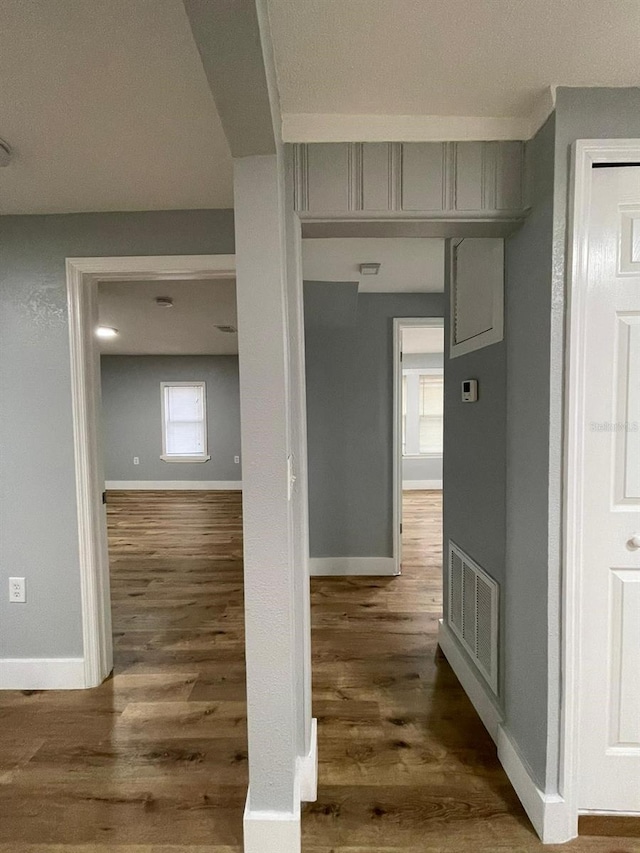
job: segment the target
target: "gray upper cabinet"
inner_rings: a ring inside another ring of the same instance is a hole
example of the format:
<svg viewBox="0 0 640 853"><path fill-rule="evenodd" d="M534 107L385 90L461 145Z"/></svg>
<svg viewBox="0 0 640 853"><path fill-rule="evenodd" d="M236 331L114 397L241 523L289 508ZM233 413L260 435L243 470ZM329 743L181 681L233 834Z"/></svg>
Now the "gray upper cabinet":
<svg viewBox="0 0 640 853"><path fill-rule="evenodd" d="M500 142L386 143L323 143L294 145L295 182L295 207L303 218L312 220L337 219L434 219L446 220L501 219L520 219L525 214L524 187L524 143L517 141Z"/></svg>

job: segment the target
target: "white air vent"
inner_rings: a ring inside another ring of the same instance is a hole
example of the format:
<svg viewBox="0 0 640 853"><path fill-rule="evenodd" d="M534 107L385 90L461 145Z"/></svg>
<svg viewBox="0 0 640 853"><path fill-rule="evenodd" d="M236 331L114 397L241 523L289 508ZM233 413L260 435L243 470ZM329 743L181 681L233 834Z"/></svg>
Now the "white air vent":
<svg viewBox="0 0 640 853"><path fill-rule="evenodd" d="M493 579L456 545L449 541L448 601L448 623L470 656L481 674L496 695L498 690L498 604L499 586Z"/></svg>

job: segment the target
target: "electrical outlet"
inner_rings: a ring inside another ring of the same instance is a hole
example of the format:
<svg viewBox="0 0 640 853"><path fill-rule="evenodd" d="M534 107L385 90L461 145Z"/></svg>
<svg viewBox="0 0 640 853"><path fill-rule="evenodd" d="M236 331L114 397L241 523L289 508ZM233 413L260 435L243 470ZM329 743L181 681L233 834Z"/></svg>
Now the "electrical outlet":
<svg viewBox="0 0 640 853"><path fill-rule="evenodd" d="M237 454L235 457L234 455L234 462L235 464L239 464L240 462L240 458Z"/></svg>
<svg viewBox="0 0 640 853"><path fill-rule="evenodd" d="M138 456L134 456L133 459L133 464L138 466L140 461Z"/></svg>
<svg viewBox="0 0 640 853"><path fill-rule="evenodd" d="M26 585L25 578L11 577L13 578L9 578L9 601L12 603L26 603Z"/></svg>

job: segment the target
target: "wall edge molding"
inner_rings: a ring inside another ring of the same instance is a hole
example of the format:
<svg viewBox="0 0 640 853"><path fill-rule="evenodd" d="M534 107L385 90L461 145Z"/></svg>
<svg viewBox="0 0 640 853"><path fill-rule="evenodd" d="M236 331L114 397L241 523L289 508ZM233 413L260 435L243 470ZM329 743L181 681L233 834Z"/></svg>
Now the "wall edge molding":
<svg viewBox="0 0 640 853"><path fill-rule="evenodd" d="M0 660L0 690L66 690L83 689L87 686L85 672L85 658L5 658Z"/></svg>
<svg viewBox="0 0 640 853"><path fill-rule="evenodd" d="M186 480L182 481L178 480L156 481L138 480L124 481L113 480L105 482L105 489L110 490L195 490L228 491L242 491L242 481L204 481L196 480L190 481Z"/></svg>
<svg viewBox="0 0 640 853"><path fill-rule="evenodd" d="M403 491L420 490L442 490L443 486L443 480L417 480L403 480L402 485Z"/></svg>
<svg viewBox="0 0 640 853"><path fill-rule="evenodd" d="M318 777L318 760L317 719L313 717L311 722L310 743L310 749L308 755L299 757L297 771L300 789L300 798L302 802L315 802L317 799Z"/></svg>
<svg viewBox="0 0 640 853"><path fill-rule="evenodd" d="M351 575L372 576L395 576L399 574L396 570L396 560L392 557L310 557L309 562L310 576L347 576Z"/></svg>

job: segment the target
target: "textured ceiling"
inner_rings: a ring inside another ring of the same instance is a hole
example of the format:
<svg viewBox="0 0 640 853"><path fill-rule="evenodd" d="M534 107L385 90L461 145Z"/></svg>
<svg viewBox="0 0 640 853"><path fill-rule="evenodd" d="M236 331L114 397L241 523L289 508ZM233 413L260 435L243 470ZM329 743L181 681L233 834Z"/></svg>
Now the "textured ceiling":
<svg viewBox="0 0 640 853"><path fill-rule="evenodd" d="M18 213L232 207L232 159L181 0L0 0L0 136L16 150L11 165L0 170L0 213Z"/></svg>
<svg viewBox="0 0 640 853"><path fill-rule="evenodd" d="M538 114L544 93L552 85L629 86L640 85L640 3L636 0L527 0L322 0L268 0L283 114L351 114L409 116L526 117Z"/></svg>
<svg viewBox="0 0 640 853"><path fill-rule="evenodd" d="M237 333L223 333L216 329L216 325L237 325L235 282L231 280L197 281L104 282L99 285L99 320L101 324L116 328L120 334L114 339L99 340L101 352L105 354L234 354L238 352ZM161 308L155 302L155 298L164 296L172 297L174 304L173 308Z"/></svg>
<svg viewBox="0 0 640 853"><path fill-rule="evenodd" d="M328 238L326 239L303 239L303 275L306 280L320 281L359 282L359 292L442 292L444 288L444 240L435 238ZM378 275L361 275L359 269L360 264L370 262L381 263Z"/></svg>

